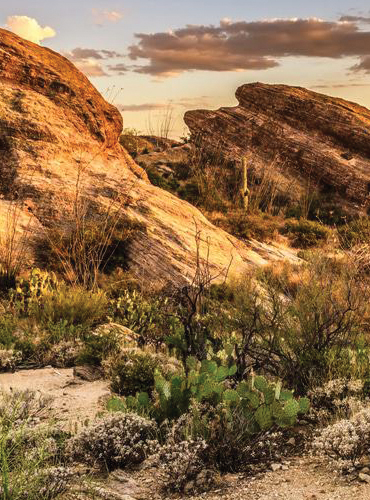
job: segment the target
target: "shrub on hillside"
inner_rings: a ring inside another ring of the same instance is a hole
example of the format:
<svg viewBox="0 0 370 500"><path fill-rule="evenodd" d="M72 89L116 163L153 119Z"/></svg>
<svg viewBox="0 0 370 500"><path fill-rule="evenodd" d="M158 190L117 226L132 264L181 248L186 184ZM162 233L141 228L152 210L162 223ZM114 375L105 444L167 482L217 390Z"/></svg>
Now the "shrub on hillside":
<svg viewBox="0 0 370 500"><path fill-rule="evenodd" d="M366 243L370 242L370 217L362 217L352 221L338 229L339 240L342 247L348 249L360 244Z"/></svg>
<svg viewBox="0 0 370 500"><path fill-rule="evenodd" d="M276 238L281 225L281 218L265 213L259 212L247 214L245 211L235 211L224 216L212 217L212 222L238 238L247 239L256 239L259 241L270 241Z"/></svg>
<svg viewBox="0 0 370 500"><path fill-rule="evenodd" d="M329 228L318 222L304 219L297 220L299 221L291 220L287 221L283 230L283 233L287 234L291 238L293 246L300 248L308 248L316 246L328 240L330 233Z"/></svg>

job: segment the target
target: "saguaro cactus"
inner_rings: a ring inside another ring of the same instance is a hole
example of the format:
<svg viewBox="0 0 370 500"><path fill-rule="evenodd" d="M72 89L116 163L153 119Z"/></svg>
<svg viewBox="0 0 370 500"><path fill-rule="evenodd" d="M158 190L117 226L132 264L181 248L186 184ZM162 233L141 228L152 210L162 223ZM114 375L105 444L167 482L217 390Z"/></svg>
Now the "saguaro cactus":
<svg viewBox="0 0 370 500"><path fill-rule="evenodd" d="M248 209L249 203L249 199L250 191L248 187L248 172L247 159L245 156L242 160L242 168L243 176L241 193L242 195L242 202L244 210L247 211Z"/></svg>

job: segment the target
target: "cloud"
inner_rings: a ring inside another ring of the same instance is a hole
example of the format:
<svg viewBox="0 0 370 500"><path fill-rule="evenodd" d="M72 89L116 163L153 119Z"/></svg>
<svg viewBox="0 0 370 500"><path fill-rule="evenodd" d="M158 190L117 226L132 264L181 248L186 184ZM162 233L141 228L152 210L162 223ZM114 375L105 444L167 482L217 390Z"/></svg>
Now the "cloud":
<svg viewBox="0 0 370 500"><path fill-rule="evenodd" d="M115 23L119 21L123 18L123 14L121 12L113 10L105 10L101 9L93 8L92 13L96 23L100 25L104 23L104 22L108 22Z"/></svg>
<svg viewBox="0 0 370 500"><path fill-rule="evenodd" d="M120 75L121 75L125 74L128 70L128 69L125 64L121 63L119 63L117 64L108 66L109 70Z"/></svg>
<svg viewBox="0 0 370 500"><path fill-rule="evenodd" d="M135 112L152 111L165 109L169 109L177 107L189 109L197 108L208 105L208 96L200 96L202 97L189 98L187 97L181 98L177 101L173 100L169 100L166 102L161 102L147 103L127 105L122 104L117 106L119 110L125 112Z"/></svg>
<svg viewBox="0 0 370 500"><path fill-rule="evenodd" d="M346 16L342 16L339 20L341 22L345 22L364 23L369 23L370 25L370 17L348 15L347 15Z"/></svg>
<svg viewBox="0 0 370 500"><path fill-rule="evenodd" d="M9 30L22 37L32 42L39 44L45 39L54 37L56 33L54 29L48 26L41 26L36 19L25 16L8 16L5 27Z"/></svg>
<svg viewBox="0 0 370 500"><path fill-rule="evenodd" d="M363 71L370 74L370 56L364 56L366 57L362 57L359 63L355 65L350 68L351 70L356 72L361 71Z"/></svg>
<svg viewBox="0 0 370 500"><path fill-rule="evenodd" d="M110 76L105 70L102 63L105 60L123 56L115 51L100 49L94 49L78 47L68 52L64 52L63 55L76 65L85 75L90 77L105 76ZM109 68L114 68L117 66L122 66L120 74L123 74L123 69L124 65L116 65Z"/></svg>
<svg viewBox="0 0 370 500"><path fill-rule="evenodd" d="M310 88L317 89L340 89L344 88L361 87L369 87L370 83L337 83L333 84L320 84L314 85Z"/></svg>
<svg viewBox="0 0 370 500"><path fill-rule="evenodd" d="M117 106L120 111L127 112L135 112L150 111L168 108L168 103L143 103L143 104L121 105Z"/></svg>
<svg viewBox="0 0 370 500"><path fill-rule="evenodd" d="M147 64L136 66L133 71L163 77L175 75L187 71L197 70L220 71L263 70L279 66L281 58L292 56L321 57L338 59L345 57L364 57L370 54L370 31L364 31L354 22L336 21L332 22L314 19L275 19L250 22L243 21L233 22L228 19L221 20L219 26L188 25L184 28L172 31L149 34L138 33L135 36L139 42L129 47L129 57L134 61L148 60Z"/></svg>

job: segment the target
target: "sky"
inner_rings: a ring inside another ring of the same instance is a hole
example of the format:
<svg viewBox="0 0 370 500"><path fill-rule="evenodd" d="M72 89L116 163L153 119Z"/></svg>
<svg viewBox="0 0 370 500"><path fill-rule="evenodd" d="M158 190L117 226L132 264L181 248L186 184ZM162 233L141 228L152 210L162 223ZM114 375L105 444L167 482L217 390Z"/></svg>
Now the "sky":
<svg viewBox="0 0 370 500"><path fill-rule="evenodd" d="M159 134L168 129L169 135L175 138L186 135L187 131L182 118L187 109L215 109L221 106L233 106L237 104L234 94L237 87L249 82L280 83L309 88L313 90L357 102L370 108L370 5L368 0L304 0L130 0L13 0L0 2L0 26L34 42L62 53L87 75L100 92L122 112L125 127L134 128L141 133Z"/></svg>

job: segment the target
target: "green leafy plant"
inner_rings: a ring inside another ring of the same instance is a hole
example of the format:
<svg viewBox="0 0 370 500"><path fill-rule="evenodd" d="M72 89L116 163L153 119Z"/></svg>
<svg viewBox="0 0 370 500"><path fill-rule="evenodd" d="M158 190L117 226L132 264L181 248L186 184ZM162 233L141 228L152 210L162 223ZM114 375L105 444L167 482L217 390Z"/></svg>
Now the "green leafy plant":
<svg viewBox="0 0 370 500"><path fill-rule="evenodd" d="M330 233L330 229L319 222L306 220L307 219L299 219L298 221L292 220L287 221L284 228L283 233L286 233L292 239L292 243L295 247L302 248L307 248L316 246L328 240Z"/></svg>
<svg viewBox="0 0 370 500"><path fill-rule="evenodd" d="M167 300L162 298L152 298L152 300L146 299L141 293L136 290L126 290L116 299L111 300L110 306L112 315L116 321L138 334L138 342L140 346L149 345L159 346L164 340L166 330L165 319L163 312L167 304Z"/></svg>

